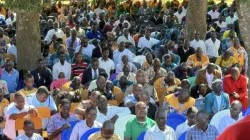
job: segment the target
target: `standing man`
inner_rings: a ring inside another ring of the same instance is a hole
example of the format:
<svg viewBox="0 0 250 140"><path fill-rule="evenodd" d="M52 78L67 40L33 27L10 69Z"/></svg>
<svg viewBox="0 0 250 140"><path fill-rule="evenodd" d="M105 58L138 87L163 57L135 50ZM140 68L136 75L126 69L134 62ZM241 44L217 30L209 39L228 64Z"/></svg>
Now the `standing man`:
<svg viewBox="0 0 250 140"><path fill-rule="evenodd" d="M65 74L65 78L68 80L70 80L71 74L71 65L66 61L65 60L66 56L65 53L60 53L59 57L60 59L60 61L56 63L53 67L52 74L53 72L53 78L54 80L58 79L59 73L62 72Z"/></svg>
<svg viewBox="0 0 250 140"><path fill-rule="evenodd" d="M190 42L191 47L195 49L195 52L199 46L202 50L204 55L205 53L206 55L206 49L205 42L202 40L200 40L200 33L197 31L194 32L195 38L194 40Z"/></svg>
<svg viewBox="0 0 250 140"><path fill-rule="evenodd" d="M220 40L217 39L217 36L215 31L212 31L211 34L211 38L209 38L209 39L205 41L206 49L206 53L210 59L214 63L216 59L219 55L219 51L218 53L220 46Z"/></svg>
<svg viewBox="0 0 250 140"><path fill-rule="evenodd" d="M103 48L102 51L102 57L98 59L99 61L99 67L104 69L108 75L108 77L114 73L115 69L115 65L112 59L109 58L109 54L111 53L109 49L107 48Z"/></svg>
<svg viewBox="0 0 250 140"><path fill-rule="evenodd" d="M247 78L245 76L241 75L239 69L237 67L233 67L231 70L231 74L224 77L223 88L225 93L229 94L230 99L230 103L231 103L235 100L239 100L242 104L243 105L243 109L246 110L248 107L248 100L247 83Z"/></svg>

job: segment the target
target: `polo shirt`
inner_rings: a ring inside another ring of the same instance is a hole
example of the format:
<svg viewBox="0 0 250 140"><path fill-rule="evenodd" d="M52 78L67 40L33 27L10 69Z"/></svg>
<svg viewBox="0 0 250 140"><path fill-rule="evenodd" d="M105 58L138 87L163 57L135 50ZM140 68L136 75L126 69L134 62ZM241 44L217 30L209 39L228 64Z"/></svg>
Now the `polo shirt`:
<svg viewBox="0 0 250 140"><path fill-rule="evenodd" d="M5 69L5 67L2 71L2 80L6 81L9 93L13 93L16 92L17 87L19 79L19 75L18 71L13 68L11 72L9 74Z"/></svg>
<svg viewBox="0 0 250 140"><path fill-rule="evenodd" d="M28 137L24 134L21 135L15 138L17 139L14 140L44 140L42 136L38 134L34 133L33 134L31 137Z"/></svg>
<svg viewBox="0 0 250 140"><path fill-rule="evenodd" d="M34 108L34 106L27 104L25 104L23 109L21 110L20 110L17 108L16 107L14 102L8 105L4 112L4 113L6 121L5 127L3 131L3 134L12 139L14 139L16 137L15 124L15 120L13 120L9 119L9 116L15 113L19 113L26 112L32 108Z"/></svg>
<svg viewBox="0 0 250 140"><path fill-rule="evenodd" d="M82 64L77 64L75 63L71 65L72 70L70 71L72 71L72 75L75 76L79 76L82 72L83 74L83 72L88 66L89 65L85 62L80 63Z"/></svg>
<svg viewBox="0 0 250 140"><path fill-rule="evenodd" d="M124 137L131 138L131 140L137 140L138 136L143 132L149 129L155 125L156 123L155 121L147 117L146 118L146 122L145 120L144 125L141 125L137 119L138 118L135 118L127 122L126 127L126 129L124 133Z"/></svg>
<svg viewBox="0 0 250 140"><path fill-rule="evenodd" d="M107 61L103 60L102 56L101 58L97 59L99 60L99 68L103 68L106 72L108 75L109 78L110 76L110 71L115 69L115 66L114 61L108 58L108 60Z"/></svg>
<svg viewBox="0 0 250 140"><path fill-rule="evenodd" d="M91 135L90 136L88 139L89 140L106 140L106 139L102 137L101 132L96 132L98 133L95 133ZM121 140L120 136L114 133L110 139L108 140Z"/></svg>
<svg viewBox="0 0 250 140"><path fill-rule="evenodd" d="M60 62L58 62L53 66L52 75L54 80L58 79L59 73L62 72L65 74L65 79L70 80L71 74L71 65L67 62L65 61L63 66Z"/></svg>
<svg viewBox="0 0 250 140"><path fill-rule="evenodd" d="M101 40L103 37L101 33L102 32L97 31L95 34L92 30L88 32L87 31L86 37L89 39L96 39Z"/></svg>

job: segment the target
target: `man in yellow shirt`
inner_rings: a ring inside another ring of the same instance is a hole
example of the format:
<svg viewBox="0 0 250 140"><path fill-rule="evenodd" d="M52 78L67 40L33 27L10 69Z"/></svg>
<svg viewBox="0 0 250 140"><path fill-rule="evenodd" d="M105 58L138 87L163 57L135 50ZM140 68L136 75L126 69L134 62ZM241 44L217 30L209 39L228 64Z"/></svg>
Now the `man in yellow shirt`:
<svg viewBox="0 0 250 140"><path fill-rule="evenodd" d="M34 78L32 74L30 73L28 73L24 75L24 79L25 87L19 91L26 96L30 94L35 93L37 90L38 89L33 87L34 83Z"/></svg>
<svg viewBox="0 0 250 140"><path fill-rule="evenodd" d="M240 44L239 39L235 37L233 41L233 46L228 49L231 53L232 51L233 56L237 62L243 66L245 66L245 60L247 55L245 50Z"/></svg>
<svg viewBox="0 0 250 140"><path fill-rule="evenodd" d="M191 64L195 70L201 69L203 67L207 66L209 63L209 58L208 56L203 54L202 49L199 47L198 47L195 54L192 55L188 57L188 58L187 62L191 63Z"/></svg>
<svg viewBox="0 0 250 140"><path fill-rule="evenodd" d="M90 136L88 139L89 140L121 140L121 139L118 135L114 133L114 123L113 125L112 121L108 120L104 122L100 132L95 133L91 135Z"/></svg>

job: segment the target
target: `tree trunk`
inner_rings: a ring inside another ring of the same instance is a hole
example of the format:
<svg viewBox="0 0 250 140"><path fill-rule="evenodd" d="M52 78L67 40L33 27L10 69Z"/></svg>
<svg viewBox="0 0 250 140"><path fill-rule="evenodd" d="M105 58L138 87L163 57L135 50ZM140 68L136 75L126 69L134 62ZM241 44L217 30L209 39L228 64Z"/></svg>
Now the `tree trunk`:
<svg viewBox="0 0 250 140"><path fill-rule="evenodd" d="M32 70L36 68L37 66L37 59L41 57L41 45L40 30L39 17L39 13L35 13L20 11L21 10L17 11L17 28L16 33L17 31L16 41L18 56L18 60L17 64L18 69Z"/></svg>
<svg viewBox="0 0 250 140"><path fill-rule="evenodd" d="M241 32L242 39L244 42L245 49L248 55L248 67L247 74L248 80L250 77L250 68L249 70L250 62L250 32L249 33L250 29L250 2L247 2L243 3L239 1L237 1L238 5L240 6L238 10L239 22L240 34ZM248 90L248 96L250 96L250 90ZM250 99L249 97L248 105L250 105Z"/></svg>
<svg viewBox="0 0 250 140"><path fill-rule="evenodd" d="M200 39L204 40L205 38L207 27L206 21L207 9L207 0L189 0L189 2L186 17L185 35L186 38L192 40L194 39L194 32L197 31L200 33Z"/></svg>

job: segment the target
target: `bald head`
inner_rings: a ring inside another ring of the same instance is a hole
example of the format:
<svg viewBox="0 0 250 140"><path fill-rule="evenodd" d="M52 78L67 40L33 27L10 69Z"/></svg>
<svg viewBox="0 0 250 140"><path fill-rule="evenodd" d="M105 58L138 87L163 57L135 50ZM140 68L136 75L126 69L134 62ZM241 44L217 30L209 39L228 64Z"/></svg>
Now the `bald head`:
<svg viewBox="0 0 250 140"><path fill-rule="evenodd" d="M240 75L240 71L238 67L233 67L232 69L231 67L230 75L231 73L232 80L236 81L236 79L237 81Z"/></svg>
<svg viewBox="0 0 250 140"><path fill-rule="evenodd" d="M237 120L239 116L239 115L242 111L242 103L240 101L236 100L232 102L230 109L230 115L232 118Z"/></svg>

